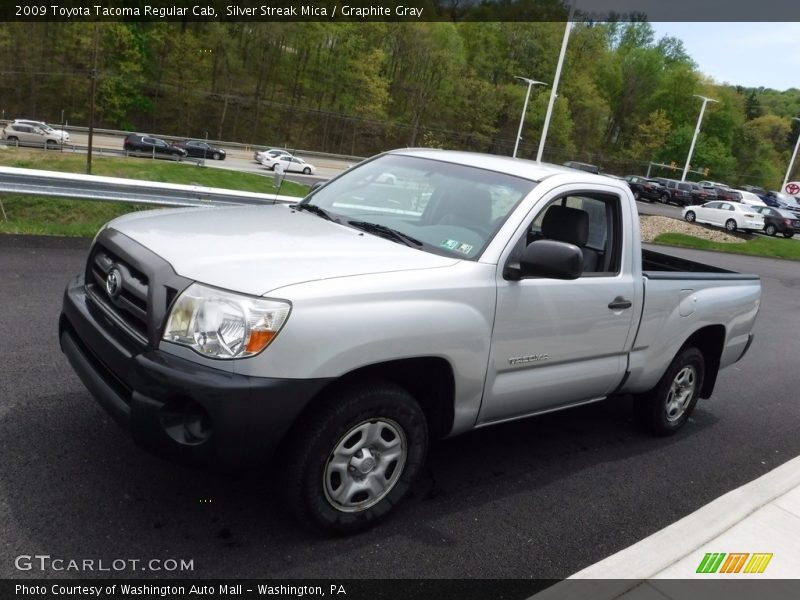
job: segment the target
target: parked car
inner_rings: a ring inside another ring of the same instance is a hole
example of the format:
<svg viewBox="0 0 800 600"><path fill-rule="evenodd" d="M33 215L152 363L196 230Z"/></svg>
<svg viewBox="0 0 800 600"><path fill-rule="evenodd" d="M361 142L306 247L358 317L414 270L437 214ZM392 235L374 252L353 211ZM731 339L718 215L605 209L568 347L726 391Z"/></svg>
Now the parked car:
<svg viewBox="0 0 800 600"><path fill-rule="evenodd" d="M734 190L727 186L723 185L715 185L714 188L717 194L718 200L733 202L741 202L742 195L738 191Z"/></svg>
<svg viewBox="0 0 800 600"><path fill-rule="evenodd" d="M702 186L697 183L690 183L691 187L692 200L692 204L704 204L710 201L717 200L717 195L716 190L712 187L706 187Z"/></svg>
<svg viewBox="0 0 800 600"><path fill-rule="evenodd" d="M790 211L794 214L800 216L800 201L793 196L782 192L770 191L767 195L765 201L769 206Z"/></svg>
<svg viewBox="0 0 800 600"><path fill-rule="evenodd" d="M761 214L765 224L763 230L765 234L773 236L780 232L785 238L791 238L796 233L800 232L800 217L789 211L784 209L779 209L767 206L756 206L752 209Z"/></svg>
<svg viewBox="0 0 800 600"><path fill-rule="evenodd" d="M691 204L693 199L692 192L692 185L688 182L683 182L672 179L666 179L664 185L666 189L662 192L660 200L664 203L674 203L680 206L687 206Z"/></svg>
<svg viewBox="0 0 800 600"><path fill-rule="evenodd" d="M66 286L58 328L60 346L86 387L142 447L178 461L238 465L265 461L279 449L271 481L300 521L330 533L352 533L377 524L398 506L424 471L428 441L605 399L614 394L632 394L635 420L650 433L664 437L682 429L700 398L711 398L719 371L739 361L750 348L761 296L760 279L641 248L636 202L625 182L509 157L420 149L391 151L352 167L296 204L229 207L223 210L137 212L112 220L94 238L84 267ZM399 212L386 200L386 189L398 187L413 210ZM403 187L375 182L381 173L402 173ZM706 427L694 427L691 435L704 435Z"/></svg>
<svg viewBox="0 0 800 600"><path fill-rule="evenodd" d="M599 174L600 171L598 166L586 163L579 162L575 161L567 161L563 163L563 166L584 171L595 174Z"/></svg>
<svg viewBox="0 0 800 600"><path fill-rule="evenodd" d="M18 123L41 128L47 133L60 139L61 143L66 143L70 141L70 137L69 133L60 129L56 129L44 122L25 119L15 119L14 123Z"/></svg>
<svg viewBox="0 0 800 600"><path fill-rule="evenodd" d="M281 155L274 157L265 157L262 161L262 165L274 171L280 164L286 172L298 172L306 174L314 174L316 169L313 165L298 157L290 156Z"/></svg>
<svg viewBox="0 0 800 600"><path fill-rule="evenodd" d="M758 186L748 185L743 185L738 188L741 191L745 191L750 192L754 194L763 200L763 196L767 194L767 190L763 188Z"/></svg>
<svg viewBox="0 0 800 600"><path fill-rule="evenodd" d="M752 207L735 202L713 201L700 206L691 206L684 209L683 216L687 222L704 223L724 228L733 233L739 229L747 231L761 231L764 227L764 220L762 215L754 211Z"/></svg>
<svg viewBox="0 0 800 600"><path fill-rule="evenodd" d="M629 175L624 178L631 190L636 200L645 199L649 201L659 200L662 194L665 190L664 186L656 180L638 176Z"/></svg>
<svg viewBox="0 0 800 600"><path fill-rule="evenodd" d="M291 153L283 149L271 148L272 149L258 150L254 151L254 159L256 163L263 164L264 159L268 157L270 158L274 158L278 156L293 156Z"/></svg>
<svg viewBox="0 0 800 600"><path fill-rule="evenodd" d="M172 146L185 150L188 156L216 160L224 160L226 157L226 152L224 149L211 145L204 141L198 140L187 140L173 143Z"/></svg>
<svg viewBox="0 0 800 600"><path fill-rule="evenodd" d="M123 148L128 152L138 152L142 153L168 155L175 157L187 157L187 151L182 148L177 147L170 144L164 140L153 136L138 134L130 134L124 139Z"/></svg>
<svg viewBox="0 0 800 600"><path fill-rule="evenodd" d="M14 122L7 125L3 130L2 135L3 139L25 145L33 145L41 147L55 147L61 145L61 137L52 134L37 126Z"/></svg>
<svg viewBox="0 0 800 600"><path fill-rule="evenodd" d="M765 202L757 195L752 192L744 190L732 190L739 194L741 198L740 198L739 202L752 206L766 206Z"/></svg>

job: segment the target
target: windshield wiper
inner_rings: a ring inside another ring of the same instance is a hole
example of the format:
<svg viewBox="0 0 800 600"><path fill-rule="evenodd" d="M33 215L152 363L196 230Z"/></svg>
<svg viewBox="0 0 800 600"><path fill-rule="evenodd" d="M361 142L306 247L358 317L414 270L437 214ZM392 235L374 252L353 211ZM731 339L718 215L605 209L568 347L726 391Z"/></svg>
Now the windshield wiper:
<svg viewBox="0 0 800 600"><path fill-rule="evenodd" d="M289 206L295 210L300 211L304 210L328 220L332 221L336 221L327 211L316 205L308 203L298 203Z"/></svg>
<svg viewBox="0 0 800 600"><path fill-rule="evenodd" d="M347 222L354 227L365 231L409 246L413 245L422 247L423 243L415 238L404 233L384 225L362 221L354 221L352 220Z"/></svg>

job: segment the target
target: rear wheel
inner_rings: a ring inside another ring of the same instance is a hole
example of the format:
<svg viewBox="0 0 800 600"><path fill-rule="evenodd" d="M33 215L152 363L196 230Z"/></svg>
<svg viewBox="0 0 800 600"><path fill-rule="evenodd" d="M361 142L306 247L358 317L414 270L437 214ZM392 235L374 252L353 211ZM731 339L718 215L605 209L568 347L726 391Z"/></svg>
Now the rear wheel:
<svg viewBox="0 0 800 600"><path fill-rule="evenodd" d="M730 232L735 232L737 229L737 224L735 220L734 219L730 219L726 221L725 226L726 230Z"/></svg>
<svg viewBox="0 0 800 600"><path fill-rule="evenodd" d="M18 138L15 136L9 136L7 139L8 141L13 142L18 142Z"/></svg>
<svg viewBox="0 0 800 600"><path fill-rule="evenodd" d="M661 202L665 204L668 204L669 202L669 194L667 193L663 193L660 198Z"/></svg>
<svg viewBox="0 0 800 600"><path fill-rule="evenodd" d="M428 441L427 424L423 412L412 396L402 388L386 381L372 381L349 387L331 395L321 411L313 415L296 430L297 438L287 445L283 462L287 476L286 494L289 507L299 519L329 533L351 533L370 527L386 517L405 496L424 465Z"/></svg>
<svg viewBox="0 0 800 600"><path fill-rule="evenodd" d="M702 387L705 372L703 355L697 348L690 346L682 349L671 363L657 385L650 391L636 398L634 406L634 412L637 422L650 433L659 436L665 436L673 434L685 424L694 409Z"/></svg>
<svg viewBox="0 0 800 600"><path fill-rule="evenodd" d="M686 222L687 221L691 223L696 221L696 214L692 211L688 211L685 215Z"/></svg>
<svg viewBox="0 0 800 600"><path fill-rule="evenodd" d="M773 224L769 224L764 227L764 233L770 236L774 236L777 232L777 228Z"/></svg>
<svg viewBox="0 0 800 600"><path fill-rule="evenodd" d="M636 201L640 201L641 199L641 192L637 190L636 189L633 193L633 195Z"/></svg>

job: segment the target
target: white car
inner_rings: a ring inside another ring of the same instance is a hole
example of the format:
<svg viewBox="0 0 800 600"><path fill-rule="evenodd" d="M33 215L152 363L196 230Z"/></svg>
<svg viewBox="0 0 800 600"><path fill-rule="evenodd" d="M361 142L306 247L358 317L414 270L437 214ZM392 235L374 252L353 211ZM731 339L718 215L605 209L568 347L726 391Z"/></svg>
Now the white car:
<svg viewBox="0 0 800 600"><path fill-rule="evenodd" d="M752 206L757 206L762 207L767 205L754 193L742 190L736 190L741 196L740 202Z"/></svg>
<svg viewBox="0 0 800 600"><path fill-rule="evenodd" d="M40 127L17 122L8 124L3 130L2 138L8 141L24 145L29 145L39 147L56 147L62 143L60 138L45 131Z"/></svg>
<svg viewBox="0 0 800 600"><path fill-rule="evenodd" d="M720 201L711 201L699 206L689 206L683 209L683 216L686 221L702 223L723 227L732 233L739 229L753 231L761 231L764 226L763 216L754 211L747 205L736 202Z"/></svg>
<svg viewBox="0 0 800 600"><path fill-rule="evenodd" d="M265 157L262 161L262 165L274 171L279 165L283 167L284 172L297 172L305 174L314 174L316 170L314 166L301 158L291 156L281 155L276 157Z"/></svg>
<svg viewBox="0 0 800 600"><path fill-rule="evenodd" d="M268 157L270 158L274 158L278 156L293 156L290 152L282 149L272 148L273 149L257 150L254 154L254 158L255 162L262 164L264 159Z"/></svg>
<svg viewBox="0 0 800 600"><path fill-rule="evenodd" d="M34 127L39 127L49 135L54 136L61 140L61 143L66 143L70 141L70 135L65 131L60 129L56 129L44 122L24 119L17 119L13 122Z"/></svg>

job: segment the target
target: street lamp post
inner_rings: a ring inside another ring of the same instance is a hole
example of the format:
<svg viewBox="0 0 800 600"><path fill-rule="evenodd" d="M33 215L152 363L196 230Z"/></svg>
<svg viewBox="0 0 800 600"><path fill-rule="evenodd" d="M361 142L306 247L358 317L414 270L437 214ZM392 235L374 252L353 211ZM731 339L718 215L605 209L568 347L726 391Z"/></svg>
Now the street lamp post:
<svg viewBox="0 0 800 600"><path fill-rule="evenodd" d="M685 181L687 173L689 169L691 160L702 121L707 103L712 102L718 103L719 101L706 97L698 95L693 96L703 99L703 102L692 141L690 147L685 166L682 174L681 181Z"/></svg>
<svg viewBox="0 0 800 600"><path fill-rule="evenodd" d="M551 92L537 154L536 162L541 162L554 106L555 101L558 95L557 92L562 68L565 57L572 26L572 22L575 11L577 0L573 0L571 4L565 28L565 32L562 40L562 44L557 64Z"/></svg>
<svg viewBox="0 0 800 600"><path fill-rule="evenodd" d="M531 90L534 85L547 85L546 83L519 76L515 76L516 79L527 82L528 85L524 104L519 125L518 131L512 156L516 159L519 144L521 137L523 125L525 118Z"/></svg>
<svg viewBox="0 0 800 600"><path fill-rule="evenodd" d="M790 176L798 151L798 147L800 147L800 134L799 132L797 141L795 145L793 153L787 169L787 170L781 189L782 193L786 186ZM791 120L800 122L800 118L795 117Z"/></svg>

